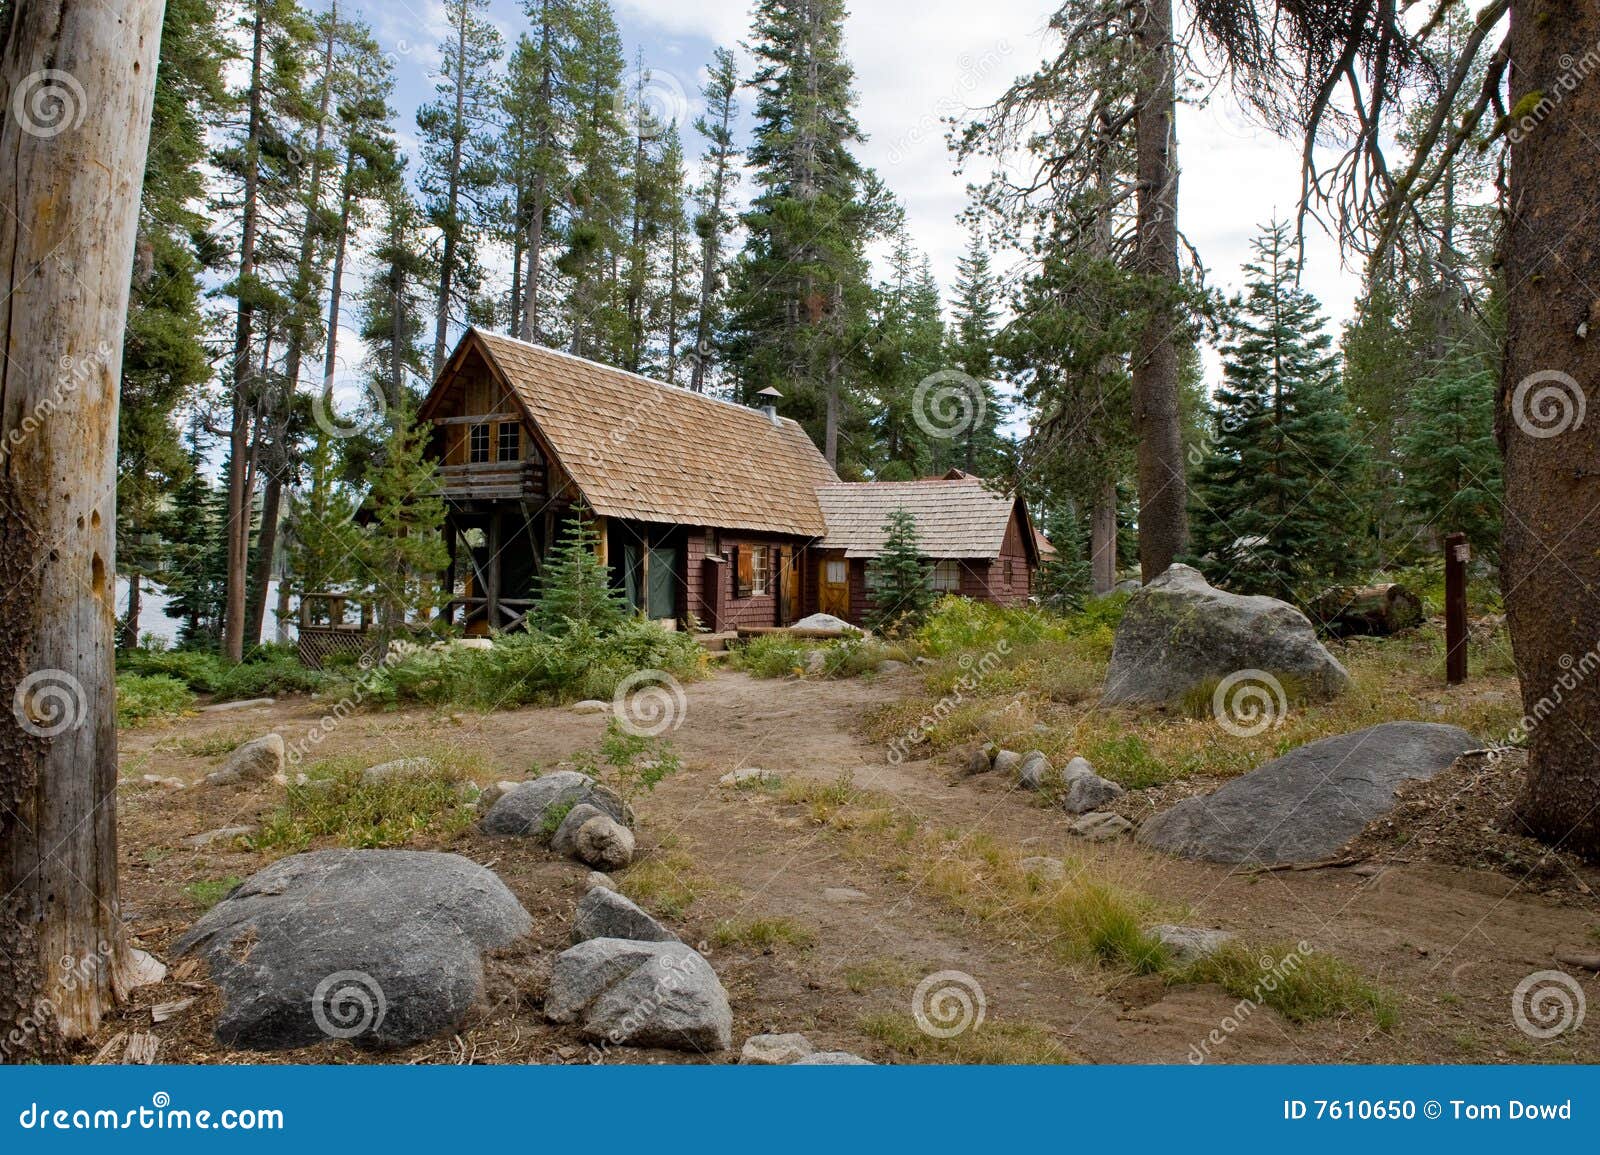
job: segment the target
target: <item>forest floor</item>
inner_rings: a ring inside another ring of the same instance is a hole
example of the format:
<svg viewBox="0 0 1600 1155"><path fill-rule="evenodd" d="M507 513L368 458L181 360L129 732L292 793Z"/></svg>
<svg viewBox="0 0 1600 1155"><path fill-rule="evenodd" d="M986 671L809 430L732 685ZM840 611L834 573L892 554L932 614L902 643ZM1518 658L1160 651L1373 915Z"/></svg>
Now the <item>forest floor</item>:
<svg viewBox="0 0 1600 1155"><path fill-rule="evenodd" d="M1600 1062L1600 1030L1580 1028L1540 1041L1517 1029L1511 993L1527 975L1558 968L1557 955L1594 954L1600 941L1600 871L1487 830L1519 773L1514 760L1460 765L1358 839L1349 867L1255 873L1156 856L1125 840L1092 844L1069 833L1070 817L994 774L962 778L960 749L894 764L877 733L930 692L915 668L875 678L760 680L728 670L689 686L681 726L671 737L684 768L638 801L640 857L618 883L706 955L727 988L735 1015L734 1052L753 1033L803 1031L820 1050L848 1050L879 1062L1362 1062ZM171 965L170 945L233 884L272 860L232 838L196 848L186 840L217 828L258 825L283 804L283 789L270 784L172 789L142 783L151 774L198 782L235 744L275 730L291 744L315 725L328 704L302 698L235 712L209 713L122 734L120 820L123 906L139 944ZM177 962L165 983L140 991L83 1051L118 1058L121 1035L148 1031L161 1040L158 1062L589 1062L592 1055L571 1030L545 1024L538 1005L551 960L563 949L588 870L527 840L495 839L462 828L411 838L409 847L458 852L495 870L534 917L535 953L492 983L492 1000L455 1037L388 1055L368 1055L341 1042L271 1056L227 1051L209 1033L220 999L195 963ZM1108 964L1067 949L1065 928L1016 898L1021 858L1059 857L1072 873L1138 896L1152 920L1228 929L1250 944L1310 944L1352 966L1395 1012L1385 1017L1355 1009L1298 1023L1215 985ZM356 714L337 727L318 753L376 762L448 747L470 755L482 785L563 764L600 743L607 720L554 707L470 716L423 709ZM919 982L940 972L962 972L981 993L984 1021L950 1040L917 1030L911 1001ZM1465 698L1511 712L1516 684L1503 672L1456 691L1408 682L1402 712L1452 720ZM1119 808L1136 818L1215 781L1197 774L1131 791ZM718 785L723 774L750 766L781 773L783 786L741 791ZM622 1049L604 1061L681 1062L696 1056ZM1154 733L1189 722L1128 714L1128 731ZM194 997L178 1016L152 1026L152 1006ZM1047 713L1042 728L1093 707ZM1595 977L1567 966L1592 994Z"/></svg>

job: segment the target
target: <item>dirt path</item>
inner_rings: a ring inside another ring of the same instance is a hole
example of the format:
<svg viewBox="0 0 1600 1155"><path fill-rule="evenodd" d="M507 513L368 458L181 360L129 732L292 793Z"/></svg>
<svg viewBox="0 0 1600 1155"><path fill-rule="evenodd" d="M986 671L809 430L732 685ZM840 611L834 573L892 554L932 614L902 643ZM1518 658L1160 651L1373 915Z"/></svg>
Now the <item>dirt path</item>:
<svg viewBox="0 0 1600 1155"><path fill-rule="evenodd" d="M1067 818L992 776L953 782L952 766L889 762L887 750L858 736L863 713L916 687L912 672L868 682L764 681L727 672L689 687L682 727L672 735L685 767L639 806L642 858L683 938L702 947L724 980L735 1008L736 1040L766 1030L806 1032L820 1046L898 1062L920 1057L882 1025L909 1019L913 989L929 974L960 971L981 988L990 1034L1013 1027L1028 1039L1028 1056L1099 1062L1186 1061L1202 1047L1214 1062L1595 1061L1600 1049L1584 1029L1538 1044L1511 1020L1511 991L1527 974L1553 968L1555 953L1584 949L1599 922L1592 902L1541 896L1501 875L1422 865L1243 876L1212 866L1168 861L1123 843L1091 845L1069 834ZM959 912L928 883L940 861L905 864L896 854L896 817L876 831L842 831L770 791L733 791L717 785L722 774L750 766L825 785L849 776L857 789L888 795L902 818L1083 864L1189 910L1186 921L1236 931L1254 943L1309 941L1351 962L1400 998L1400 1024L1389 1034L1356 1017L1296 1026L1210 986L1167 986L1156 978L1120 979L1099 968L1064 965L1044 941ZM172 728L124 734L122 824L125 899L141 942L161 953L201 909L187 886L252 873L265 859L229 846L191 847L185 839L219 827L254 824L282 792L228 788L173 791L136 785L145 773L196 781L219 760L220 745L276 729L292 744L322 713L319 704L302 700L236 713L206 714ZM442 743L478 752L490 768L486 781L553 766L598 743L605 719L546 708L467 718L424 711L361 715L339 725L318 753L360 753L376 762ZM405 1054L408 1059L583 1061L583 1049L539 1018L540 967L507 980L502 1000L458 1039ZM562 945L586 871L525 843L467 833L440 845L495 868L536 918L542 968ZM163 1061L238 1059L215 1047L199 1014L154 1029L164 1040ZM728 942L728 929L773 919L810 935L808 944ZM175 997L169 981L106 1030L149 1029L146 1003ZM342 1046L281 1057L300 1061L365 1060Z"/></svg>

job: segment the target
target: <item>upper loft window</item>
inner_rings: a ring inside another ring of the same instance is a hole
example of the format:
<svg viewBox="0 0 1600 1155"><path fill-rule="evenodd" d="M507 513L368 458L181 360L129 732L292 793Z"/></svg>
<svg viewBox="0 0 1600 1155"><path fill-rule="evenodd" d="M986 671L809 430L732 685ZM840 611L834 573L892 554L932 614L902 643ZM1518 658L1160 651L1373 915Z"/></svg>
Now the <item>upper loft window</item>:
<svg viewBox="0 0 1600 1155"><path fill-rule="evenodd" d="M469 436L469 464L484 464L490 462L490 429L488 424L475 424L470 427Z"/></svg>
<svg viewBox="0 0 1600 1155"><path fill-rule="evenodd" d="M520 461L522 457L522 432L520 424L515 422L502 422L498 428L497 461L504 463Z"/></svg>

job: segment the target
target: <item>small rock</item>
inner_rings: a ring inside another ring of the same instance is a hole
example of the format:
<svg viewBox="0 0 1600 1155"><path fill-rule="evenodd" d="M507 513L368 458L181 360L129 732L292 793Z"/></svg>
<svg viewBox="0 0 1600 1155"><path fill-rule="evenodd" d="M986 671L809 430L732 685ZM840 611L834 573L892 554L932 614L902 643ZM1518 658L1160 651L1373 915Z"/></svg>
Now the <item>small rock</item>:
<svg viewBox="0 0 1600 1155"><path fill-rule="evenodd" d="M865 892L852 888L828 888L823 891L823 896L826 901L835 902L855 902L864 900L869 897Z"/></svg>
<svg viewBox="0 0 1600 1155"><path fill-rule="evenodd" d="M970 777L990 772L994 767L994 760L990 753L987 749L980 747L972 751L967 760L964 770L964 775Z"/></svg>
<svg viewBox="0 0 1600 1155"><path fill-rule="evenodd" d="M1019 771L1023 761L1022 755L1014 751L1002 749L995 754L992 765L994 772L1005 775L1014 775Z"/></svg>
<svg viewBox="0 0 1600 1155"><path fill-rule="evenodd" d="M578 1023L583 1037L613 1044L715 1052L731 1047L732 1017L725 990L711 967L700 954L682 943L593 939L571 948L556 958L544 1002L546 1017L557 1024Z"/></svg>
<svg viewBox="0 0 1600 1155"><path fill-rule="evenodd" d="M484 831L492 835L515 836L542 836L545 813L553 807L575 805L588 799L596 783L586 775L570 771L559 771L518 785L514 789L505 791L488 810L482 824Z"/></svg>
<svg viewBox="0 0 1600 1155"><path fill-rule="evenodd" d="M185 789L187 784L181 779L174 777L165 777L154 775L144 775L141 780L142 784L153 786L159 786L165 789L176 790Z"/></svg>
<svg viewBox="0 0 1600 1155"><path fill-rule="evenodd" d="M887 659L878 663L876 667L876 673L883 675L896 673L907 668L904 662L892 659Z"/></svg>
<svg viewBox="0 0 1600 1155"><path fill-rule="evenodd" d="M619 869L631 864L636 844L632 832L609 816L602 815L588 819L577 832L574 845L574 853L579 860L590 866L607 871Z"/></svg>
<svg viewBox="0 0 1600 1155"><path fill-rule="evenodd" d="M798 631L833 631L859 633L858 629L847 622L835 616L819 613L806 617L795 623L791 628Z"/></svg>
<svg viewBox="0 0 1600 1155"><path fill-rule="evenodd" d="M257 699L216 703L202 708L199 713L214 713L229 712L271 706L276 704L276 700L271 698Z"/></svg>
<svg viewBox="0 0 1600 1155"><path fill-rule="evenodd" d="M806 652L805 659L805 673L812 676L819 676L827 672L827 656L824 650L811 650Z"/></svg>
<svg viewBox="0 0 1600 1155"><path fill-rule="evenodd" d="M437 773L440 768L434 760L426 757L411 757L392 761L370 767L362 771L361 780L365 783L372 784L405 778L422 777Z"/></svg>
<svg viewBox="0 0 1600 1155"><path fill-rule="evenodd" d="M751 789L766 786L774 786L780 784L782 780L781 775L773 771L757 768L746 768L733 771L719 778L719 786L741 789Z"/></svg>
<svg viewBox="0 0 1600 1155"><path fill-rule="evenodd" d="M1197 961L1213 954L1227 943L1235 939L1235 934L1220 930L1164 924L1151 927L1149 932L1160 941L1178 962L1185 963Z"/></svg>
<svg viewBox="0 0 1600 1155"><path fill-rule="evenodd" d="M1062 806L1069 814L1084 814L1101 808L1126 793L1121 786L1091 772L1071 780L1061 801Z"/></svg>
<svg viewBox="0 0 1600 1155"><path fill-rule="evenodd" d="M611 707L609 703L597 700L589 700L577 703L571 707L573 713L581 715L595 715L608 713Z"/></svg>
<svg viewBox="0 0 1600 1155"><path fill-rule="evenodd" d="M675 934L627 898L606 887L596 886L579 903L571 934L573 944L603 938L650 942L679 942Z"/></svg>
<svg viewBox="0 0 1600 1155"><path fill-rule="evenodd" d="M1096 776L1096 772L1092 764L1086 759L1081 756L1073 757L1061 773L1062 784L1067 784L1080 777Z"/></svg>
<svg viewBox="0 0 1600 1155"><path fill-rule="evenodd" d="M220 769L207 776L206 782L214 786L244 782L267 782L284 772L286 752L284 741L280 735L273 733L243 744L230 754Z"/></svg>
<svg viewBox="0 0 1600 1155"><path fill-rule="evenodd" d="M492 651L494 647L493 640L485 638L462 638L454 640L452 644L454 648L465 650L482 651Z"/></svg>
<svg viewBox="0 0 1600 1155"><path fill-rule="evenodd" d="M815 1054L815 1048L804 1035L796 1033L756 1035L747 1040L742 1049L740 1065L786 1065Z"/></svg>
<svg viewBox="0 0 1600 1155"><path fill-rule="evenodd" d="M1024 756L1018 771L1019 784L1024 788L1037 791L1043 789L1053 776L1053 768L1047 756L1039 751L1032 751Z"/></svg>
<svg viewBox="0 0 1600 1155"><path fill-rule="evenodd" d="M1047 882L1053 883L1063 881L1066 876L1065 864L1058 858L1038 856L1022 859L1019 865L1024 872Z"/></svg>
<svg viewBox="0 0 1600 1155"><path fill-rule="evenodd" d="M1073 834L1095 842L1109 841L1132 832L1134 826L1129 820L1120 815L1109 812L1092 812L1084 815L1072 824L1070 829Z"/></svg>
<svg viewBox="0 0 1600 1155"><path fill-rule="evenodd" d="M226 841L245 836L255 833L257 828L253 826L231 826L195 835L183 839L183 843L188 846L198 848L206 847L220 841Z"/></svg>
<svg viewBox="0 0 1600 1155"><path fill-rule="evenodd" d="M586 890L591 890L597 887L610 890L616 890L616 884L609 874L596 871L592 871L586 876L585 883Z"/></svg>
<svg viewBox="0 0 1600 1155"><path fill-rule="evenodd" d="M798 1066L821 1065L877 1065L870 1061L851 1053L845 1052L818 1052L797 1060L791 1065Z"/></svg>
<svg viewBox="0 0 1600 1155"><path fill-rule="evenodd" d="M588 803L579 803L571 809L551 837L550 846L551 852L567 857L575 856L576 851L576 840L578 832L589 820L598 817L608 817L599 808Z"/></svg>

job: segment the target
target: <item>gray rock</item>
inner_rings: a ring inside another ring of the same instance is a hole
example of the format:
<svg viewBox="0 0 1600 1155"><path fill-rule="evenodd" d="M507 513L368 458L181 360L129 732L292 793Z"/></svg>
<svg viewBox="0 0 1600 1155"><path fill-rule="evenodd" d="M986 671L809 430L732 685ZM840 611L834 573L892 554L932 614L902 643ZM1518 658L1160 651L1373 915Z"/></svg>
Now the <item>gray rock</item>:
<svg viewBox="0 0 1600 1155"><path fill-rule="evenodd" d="M202 708L199 713L213 713L232 712L276 705L276 700L272 698L260 698L262 699L242 700L217 703Z"/></svg>
<svg viewBox="0 0 1600 1155"><path fill-rule="evenodd" d="M1038 750L1024 755L1018 770L1018 782L1024 788L1037 791L1056 780L1048 757Z"/></svg>
<svg viewBox="0 0 1600 1155"><path fill-rule="evenodd" d="M615 792L597 784L586 775L573 771L558 771L527 782L517 784L496 800L483 819L482 829L490 835L537 837L543 834L547 812L556 807L574 807L580 803L590 803L627 827L632 825L633 815L627 805Z"/></svg>
<svg viewBox="0 0 1600 1155"><path fill-rule="evenodd" d="M392 761L370 767L362 771L361 776L363 782L373 784L406 778L425 777L438 773L440 769L438 763L428 757L411 757Z"/></svg>
<svg viewBox="0 0 1600 1155"><path fill-rule="evenodd" d="M1060 801L1061 806L1070 814L1083 814L1100 809L1126 792L1120 785L1090 772L1073 778L1068 781L1066 790Z"/></svg>
<svg viewBox="0 0 1600 1155"><path fill-rule="evenodd" d="M327 850L287 857L255 874L209 912L176 944L175 953L201 955L225 998L215 1035L223 1045L255 1050L293 1049L341 1037L370 1050L407 1046L457 1029L482 992L484 951L507 948L532 929L530 917L496 875L459 855L392 850Z"/></svg>
<svg viewBox="0 0 1600 1155"><path fill-rule="evenodd" d="M898 672L907 668L905 663L901 661L892 659L886 659L878 663L876 667L876 673L883 675L892 674Z"/></svg>
<svg viewBox="0 0 1600 1155"><path fill-rule="evenodd" d="M617 889L615 883L611 876L605 873L594 871L590 871L586 877L585 882L585 887L590 890L598 888L613 890Z"/></svg>
<svg viewBox="0 0 1600 1155"><path fill-rule="evenodd" d="M1087 813L1072 824L1071 830L1073 834L1095 842L1111 841L1132 831L1134 827L1130 821L1118 814L1107 812Z"/></svg>
<svg viewBox="0 0 1600 1155"><path fill-rule="evenodd" d="M815 1054L815 1048L804 1035L796 1033L766 1034L754 1036L747 1040L742 1049L740 1065L786 1065Z"/></svg>
<svg viewBox="0 0 1600 1155"><path fill-rule="evenodd" d="M716 1052L731 1047L732 1017L725 990L707 961L689 946L674 942L638 942L604 938L591 940L570 948L556 959L545 999L545 1014L557 1024L577 1023L583 1037L612 1044Z"/></svg>
<svg viewBox="0 0 1600 1155"><path fill-rule="evenodd" d="M1230 932L1212 929L1164 924L1150 927L1150 933L1162 943L1177 962L1184 963L1194 962L1214 954L1226 944L1234 940L1236 936Z"/></svg>
<svg viewBox="0 0 1600 1155"><path fill-rule="evenodd" d="M1205 796L1188 799L1144 822L1137 836L1140 843L1177 856L1218 862L1275 864L1318 861L1331 857L1369 822L1393 810L1396 787L1408 779L1430 779L1479 744L1468 732L1452 726L1398 721L1302 746Z"/></svg>
<svg viewBox="0 0 1600 1155"><path fill-rule="evenodd" d="M603 701L595 700L589 700L576 703L571 708L573 713L581 715L596 715L608 713L611 708L611 704Z"/></svg>
<svg viewBox="0 0 1600 1155"><path fill-rule="evenodd" d="M857 628L841 619L831 615L818 613L802 619L791 627L796 630L811 631L837 631L860 632Z"/></svg>
<svg viewBox="0 0 1600 1155"><path fill-rule="evenodd" d="M818 1052L797 1060L791 1065L796 1066L825 1065L877 1065L870 1061L848 1052Z"/></svg>
<svg viewBox="0 0 1600 1155"><path fill-rule="evenodd" d="M1063 783L1069 783L1080 777L1091 777L1096 776L1096 772L1092 764L1085 758L1078 756L1070 760L1066 767L1061 772L1061 779Z"/></svg>
<svg viewBox="0 0 1600 1155"><path fill-rule="evenodd" d="M1063 881L1066 876L1065 864L1059 859L1051 857L1036 856L1022 859L1019 865L1026 874L1036 877L1042 881L1052 883Z"/></svg>
<svg viewBox="0 0 1600 1155"><path fill-rule="evenodd" d="M284 771L286 752L285 743L280 735L273 733L243 744L231 752L220 769L208 775L205 780L208 785L222 785L244 782L259 783L268 782Z"/></svg>
<svg viewBox="0 0 1600 1155"><path fill-rule="evenodd" d="M258 828L254 826L231 826L183 838L184 845L196 848L206 848L218 842L229 841L255 833Z"/></svg>
<svg viewBox="0 0 1600 1155"><path fill-rule="evenodd" d="M964 767L964 775L970 777L990 772L994 767L994 761L987 749L980 747L971 752Z"/></svg>
<svg viewBox="0 0 1600 1155"><path fill-rule="evenodd" d="M1134 595L1118 628L1102 703L1109 705L1173 702L1204 683L1248 670L1291 676L1308 692L1329 695L1340 693L1348 686L1349 675L1317 639L1310 621L1295 607L1270 597L1234 595L1211 587L1197 571L1179 563Z"/></svg>
<svg viewBox="0 0 1600 1155"><path fill-rule="evenodd" d="M183 780L176 777L152 775L142 775L141 784L149 786L158 786L170 790L181 790L187 788L187 783Z"/></svg>
<svg viewBox="0 0 1600 1155"><path fill-rule="evenodd" d="M827 653L822 650L808 650L805 656L805 671L807 675L818 676L827 672Z"/></svg>
<svg viewBox="0 0 1600 1155"><path fill-rule="evenodd" d="M551 852L567 857L575 856L577 833L588 820L598 817L608 817L603 811L589 803L579 803L570 810L552 835L550 846Z"/></svg>
<svg viewBox="0 0 1600 1155"><path fill-rule="evenodd" d="M1137 579L1127 579L1117 583L1113 588L1113 593L1124 593L1131 594L1136 593L1143 588L1143 583Z"/></svg>
<svg viewBox="0 0 1600 1155"><path fill-rule="evenodd" d="M572 930L572 940L574 944L596 939L607 938L634 941L659 942L679 941L677 936L627 898L606 887L596 886L579 902Z"/></svg>
<svg viewBox="0 0 1600 1155"><path fill-rule="evenodd" d="M573 855L585 864L602 871L611 871L627 867L632 861L636 842L631 831L610 817L602 814L588 819L578 830L574 838Z"/></svg>
<svg viewBox="0 0 1600 1155"><path fill-rule="evenodd" d="M1018 752L1002 749L996 753L993 762L993 769L996 773L1009 776L1019 772L1023 761L1023 756Z"/></svg>
<svg viewBox="0 0 1600 1155"><path fill-rule="evenodd" d="M773 771L757 768L743 768L724 775L719 779L719 786L738 789L755 789L761 787L779 785L782 780L781 775Z"/></svg>

